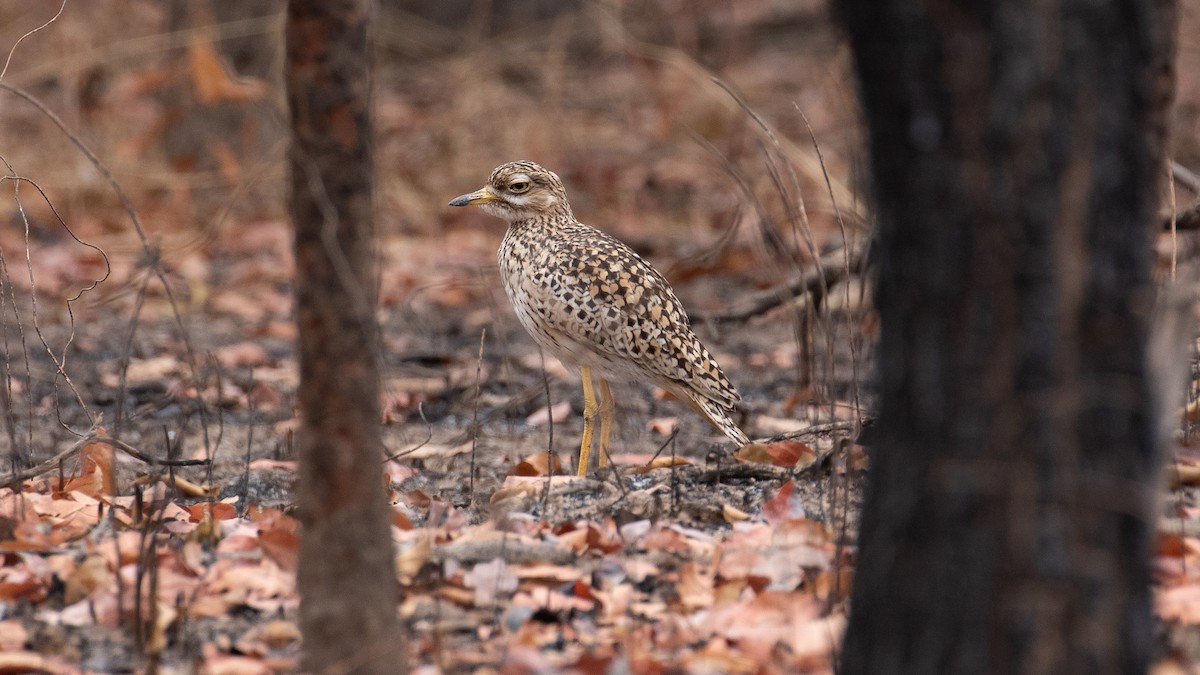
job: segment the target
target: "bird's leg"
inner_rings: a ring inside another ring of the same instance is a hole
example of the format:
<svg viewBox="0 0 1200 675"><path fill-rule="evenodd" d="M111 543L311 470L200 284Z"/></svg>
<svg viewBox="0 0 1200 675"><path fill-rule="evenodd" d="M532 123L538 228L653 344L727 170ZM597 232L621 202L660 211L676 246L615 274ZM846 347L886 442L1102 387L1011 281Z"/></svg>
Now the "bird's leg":
<svg viewBox="0 0 1200 675"><path fill-rule="evenodd" d="M599 408L600 422L600 453L598 459L598 466L603 467L608 464L610 442L615 404L610 391L609 382L605 379L600 379L600 404Z"/></svg>
<svg viewBox="0 0 1200 675"><path fill-rule="evenodd" d="M584 426L577 471L577 476L582 477L586 475L593 433L595 418L599 407L595 395L590 368L584 367L581 370L581 378L584 396Z"/></svg>

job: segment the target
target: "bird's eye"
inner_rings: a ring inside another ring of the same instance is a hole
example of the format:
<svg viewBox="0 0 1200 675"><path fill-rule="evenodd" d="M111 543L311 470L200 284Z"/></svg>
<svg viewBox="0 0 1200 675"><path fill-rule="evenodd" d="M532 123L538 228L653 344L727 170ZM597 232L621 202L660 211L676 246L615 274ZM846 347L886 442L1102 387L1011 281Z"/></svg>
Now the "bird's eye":
<svg viewBox="0 0 1200 675"><path fill-rule="evenodd" d="M516 194L522 193L526 191L530 188L530 181L515 181L509 185L509 191Z"/></svg>

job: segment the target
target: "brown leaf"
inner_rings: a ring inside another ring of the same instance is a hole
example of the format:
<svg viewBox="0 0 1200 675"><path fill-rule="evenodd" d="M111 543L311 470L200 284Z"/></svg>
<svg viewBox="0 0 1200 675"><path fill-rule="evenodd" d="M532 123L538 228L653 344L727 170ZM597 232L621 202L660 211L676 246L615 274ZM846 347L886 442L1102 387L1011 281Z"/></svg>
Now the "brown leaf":
<svg viewBox="0 0 1200 675"><path fill-rule="evenodd" d="M430 536L420 536L396 556L394 562L396 574L401 583L409 585L432 556L432 541Z"/></svg>
<svg viewBox="0 0 1200 675"><path fill-rule="evenodd" d="M1168 485L1173 489L1186 485L1190 486L1200 484L1200 464L1189 462L1177 462L1170 466L1166 467L1165 472Z"/></svg>
<svg viewBox="0 0 1200 675"><path fill-rule="evenodd" d="M762 512L769 523L780 522L794 515L791 500L794 490L793 480L789 480L781 486L776 495L764 503Z"/></svg>
<svg viewBox="0 0 1200 675"><path fill-rule="evenodd" d="M211 502L195 504L184 507L188 514L190 522L201 522L207 520L228 520L237 516L235 507L231 504L223 502Z"/></svg>
<svg viewBox="0 0 1200 675"><path fill-rule="evenodd" d="M696 564L690 562L684 564L680 571L680 578L676 588L681 603L687 610L698 610L712 606L715 598L714 591L714 579L711 572L702 572Z"/></svg>
<svg viewBox="0 0 1200 675"><path fill-rule="evenodd" d="M508 569L507 565L502 558L496 558L489 562L477 564L463 579L464 586L475 589L474 601L476 606L488 606L494 603L499 595L506 595L516 590L519 581Z"/></svg>
<svg viewBox="0 0 1200 675"><path fill-rule="evenodd" d="M743 463L774 464L774 458L769 451L768 446L762 443L752 442L738 449L734 454L735 459Z"/></svg>
<svg viewBox="0 0 1200 675"><path fill-rule="evenodd" d="M10 652L22 649L25 645L29 638L28 632L23 626L19 620L13 619L7 619L0 622L0 652Z"/></svg>
<svg viewBox="0 0 1200 675"><path fill-rule="evenodd" d="M37 653L28 651L0 653L0 674L4 675L26 673L37 673L43 675L74 675L81 672L57 658L47 657Z"/></svg>
<svg viewBox="0 0 1200 675"><path fill-rule="evenodd" d="M1194 625L1200 624L1200 584L1191 584L1160 590L1157 594L1155 600L1156 613L1160 619Z"/></svg>
<svg viewBox="0 0 1200 675"><path fill-rule="evenodd" d="M552 406L540 408L528 416L525 421L527 425L535 427L544 426L548 424L551 419L556 423L562 422L570 417L571 413L571 405L570 401L562 401Z"/></svg>
<svg viewBox="0 0 1200 675"><path fill-rule="evenodd" d="M117 493L115 482L113 466L115 455L113 448L108 443L91 442L84 445L80 452L80 478L94 477L96 490L93 494L113 495Z"/></svg>
<svg viewBox="0 0 1200 675"><path fill-rule="evenodd" d="M650 469L667 468L673 466L693 465L694 463L691 459L679 456L671 457L667 456L663 456L652 459L646 466Z"/></svg>
<svg viewBox="0 0 1200 675"><path fill-rule="evenodd" d="M749 514L728 504L723 504L722 509L723 515L727 523L732 523L746 520L750 518Z"/></svg>
<svg viewBox="0 0 1200 675"><path fill-rule="evenodd" d="M198 100L205 105L210 106L226 101L248 101L260 99L266 94L266 88L261 82L248 78L233 79L229 76L211 40L195 39L188 46L187 56L190 76Z"/></svg>
<svg viewBox="0 0 1200 675"><path fill-rule="evenodd" d="M243 368L265 365L269 360L265 349L259 343L252 341L244 341L218 348L214 351L214 355L218 362L226 369Z"/></svg>
<svg viewBox="0 0 1200 675"><path fill-rule="evenodd" d="M669 436L674 433L679 427L679 417L658 417L650 420L647 424L647 428L651 433L662 436Z"/></svg>
<svg viewBox="0 0 1200 675"><path fill-rule="evenodd" d="M545 476L551 473L547 470L548 464L547 452L537 452L522 459L514 468L512 474L518 476ZM562 475L563 468L557 455L551 455L553 462L553 473L557 475Z"/></svg>
<svg viewBox="0 0 1200 675"><path fill-rule="evenodd" d="M260 531L259 539L264 553L282 569L293 574L298 569L298 556L299 536L294 530L284 526L276 525Z"/></svg>
<svg viewBox="0 0 1200 675"><path fill-rule="evenodd" d="M73 604L87 597L97 589L116 589L116 577L110 569L107 561L99 555L91 555L75 568L74 572L69 575L65 581L65 600L67 604Z"/></svg>

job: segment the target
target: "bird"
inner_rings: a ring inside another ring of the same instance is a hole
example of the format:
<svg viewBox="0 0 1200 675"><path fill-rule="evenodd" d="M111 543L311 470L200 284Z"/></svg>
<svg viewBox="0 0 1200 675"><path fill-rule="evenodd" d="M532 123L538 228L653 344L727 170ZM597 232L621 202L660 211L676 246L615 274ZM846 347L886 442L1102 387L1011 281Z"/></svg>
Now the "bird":
<svg viewBox="0 0 1200 675"><path fill-rule="evenodd" d="M687 403L740 447L750 442L732 417L741 396L692 329L687 313L665 277L622 241L576 220L560 176L532 161L513 161L495 168L482 188L449 201L451 207L475 205L509 224L497 254L503 286L521 325L542 348L579 373L584 396L584 425L576 475L585 477L598 415L600 449L597 466L607 465L614 405L609 382L651 382Z"/></svg>

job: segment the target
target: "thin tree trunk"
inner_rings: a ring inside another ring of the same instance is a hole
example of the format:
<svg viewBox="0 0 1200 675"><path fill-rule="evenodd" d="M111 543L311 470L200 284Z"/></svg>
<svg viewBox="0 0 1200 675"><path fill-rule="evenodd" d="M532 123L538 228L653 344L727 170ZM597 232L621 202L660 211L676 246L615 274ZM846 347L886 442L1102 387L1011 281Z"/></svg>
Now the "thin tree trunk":
<svg viewBox="0 0 1200 675"><path fill-rule="evenodd" d="M300 616L308 669L312 672L403 673L404 648L396 617L397 592L386 499L382 488L377 329L375 314L376 259L372 216L372 130L369 109L370 56L367 0L292 0L288 8L286 76L294 138L291 154L291 211L296 231L296 308L299 327L301 428L298 438L301 468L298 495L303 525L298 581L302 599Z"/></svg>
<svg viewBox="0 0 1200 675"><path fill-rule="evenodd" d="M1148 564L1159 464L1145 354L1153 292L1150 282L1150 241L1161 176L1171 84L1175 8L1170 1L936 2L841 0L839 9L852 41L867 120L879 224L878 304L881 318L879 443L874 447L850 622L843 654L843 673L1092 673L1145 671L1149 652L1151 616Z"/></svg>

